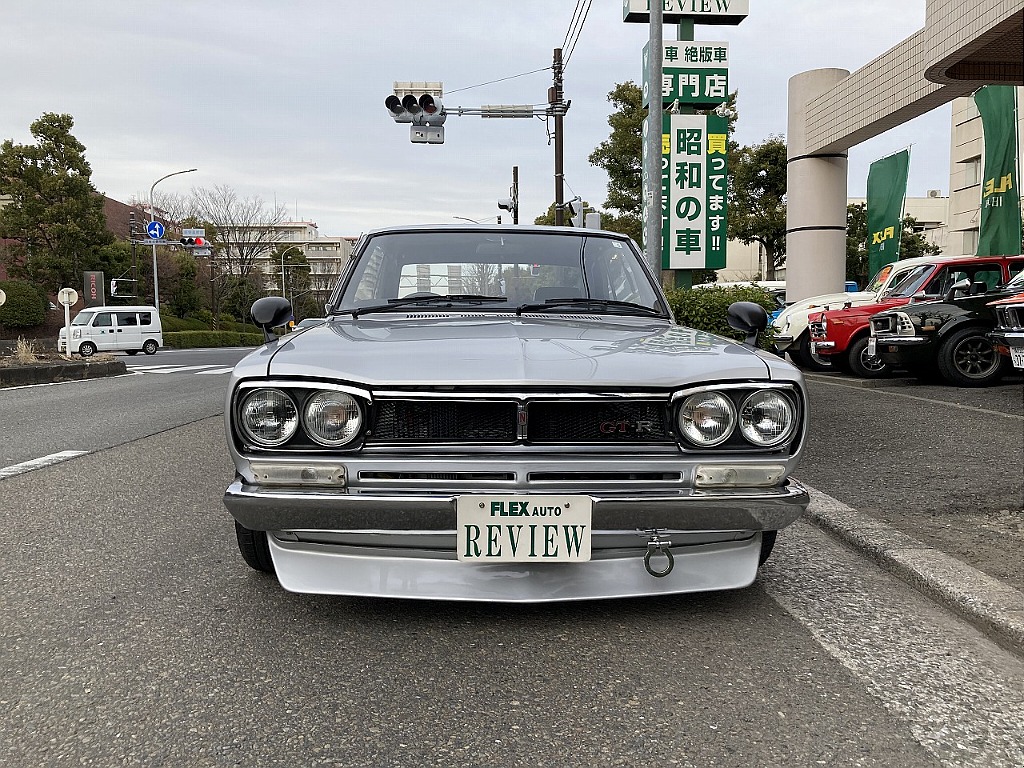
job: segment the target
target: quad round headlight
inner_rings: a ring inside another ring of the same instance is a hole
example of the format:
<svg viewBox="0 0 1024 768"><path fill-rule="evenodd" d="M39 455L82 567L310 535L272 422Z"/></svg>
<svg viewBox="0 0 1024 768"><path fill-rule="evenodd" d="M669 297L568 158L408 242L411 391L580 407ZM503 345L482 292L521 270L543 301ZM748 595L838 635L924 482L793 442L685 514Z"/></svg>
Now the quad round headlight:
<svg viewBox="0 0 1024 768"><path fill-rule="evenodd" d="M304 406L303 419L306 432L316 442L324 446L337 447L349 443L359 434L363 421L362 412L357 400L349 394L336 391L321 391L309 398Z"/></svg>
<svg viewBox="0 0 1024 768"><path fill-rule="evenodd" d="M736 424L736 412L732 402L724 394L711 392L692 394L682 402L678 414L679 429L686 440L700 447L712 447L724 442L731 436Z"/></svg>
<svg viewBox="0 0 1024 768"><path fill-rule="evenodd" d="M283 444L293 437L299 426L298 408L292 398L280 390L267 388L253 390L246 394L239 406L239 423L245 436L257 445L265 447L275 447Z"/></svg>
<svg viewBox="0 0 1024 768"><path fill-rule="evenodd" d="M783 443L791 436L796 424L794 407L790 399L778 392L771 390L762 390L750 394L742 403L739 413L739 425L741 433L747 441L759 447L772 447Z"/></svg>

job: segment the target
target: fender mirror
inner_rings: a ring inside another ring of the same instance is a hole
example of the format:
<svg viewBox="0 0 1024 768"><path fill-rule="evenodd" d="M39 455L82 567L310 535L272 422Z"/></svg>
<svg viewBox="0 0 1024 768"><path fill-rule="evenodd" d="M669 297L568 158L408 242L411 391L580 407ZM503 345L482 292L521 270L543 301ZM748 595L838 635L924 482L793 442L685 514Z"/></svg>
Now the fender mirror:
<svg viewBox="0 0 1024 768"><path fill-rule="evenodd" d="M950 301L954 299L957 292L963 292L968 290L971 285L971 280L965 278L954 283L949 289L945 296L945 301Z"/></svg>
<svg viewBox="0 0 1024 768"><path fill-rule="evenodd" d="M251 307L250 313L256 325L264 331L265 342L269 342L275 338L272 329L286 324L292 317L292 308L290 303L286 298L275 296L268 296L257 300Z"/></svg>
<svg viewBox="0 0 1024 768"><path fill-rule="evenodd" d="M743 344L756 347L758 334L764 331L768 323L768 315L765 309L758 304L751 302L734 302L728 307L727 316L729 327L747 334Z"/></svg>

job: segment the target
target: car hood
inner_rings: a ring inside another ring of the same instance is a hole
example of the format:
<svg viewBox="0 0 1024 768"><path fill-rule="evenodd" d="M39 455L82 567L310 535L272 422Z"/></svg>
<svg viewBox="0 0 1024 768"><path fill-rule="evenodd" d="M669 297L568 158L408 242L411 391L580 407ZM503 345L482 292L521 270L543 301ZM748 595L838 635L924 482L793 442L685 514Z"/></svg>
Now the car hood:
<svg viewBox="0 0 1024 768"><path fill-rule="evenodd" d="M780 330L788 317L801 316L805 317L811 312L830 304L838 308L847 303L854 305L873 303L878 299L874 292L844 292L838 293L825 294L807 298L789 305L782 312L772 323Z"/></svg>
<svg viewBox="0 0 1024 768"><path fill-rule="evenodd" d="M765 358L760 352L715 335L670 324L662 320L576 316L572 319L544 316L444 315L426 313L414 315L341 318L297 334L291 334L252 354L236 367L235 376L308 377L334 379L368 387L467 386L551 386L669 388L699 382L771 378L793 379L788 364Z"/></svg>

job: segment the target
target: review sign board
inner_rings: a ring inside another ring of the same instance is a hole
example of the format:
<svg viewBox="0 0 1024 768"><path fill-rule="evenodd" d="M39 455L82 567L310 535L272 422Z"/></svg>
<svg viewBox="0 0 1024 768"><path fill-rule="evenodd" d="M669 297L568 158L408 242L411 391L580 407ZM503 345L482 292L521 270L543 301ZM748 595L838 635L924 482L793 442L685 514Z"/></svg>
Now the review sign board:
<svg viewBox="0 0 1024 768"><path fill-rule="evenodd" d="M728 68L728 42L662 41L662 100L666 105L675 101L698 108L711 108L727 101L729 91ZM650 98L650 53L648 44L643 47L643 73L642 82L643 106L648 107Z"/></svg>
<svg viewBox="0 0 1024 768"><path fill-rule="evenodd" d="M691 18L695 23L709 25L737 25L749 14L749 0L663 0L663 22L674 23ZM623 0L623 22L650 23L650 0Z"/></svg>
<svg viewBox="0 0 1024 768"><path fill-rule="evenodd" d="M717 115L690 115L666 114L663 119L662 154L662 267L666 269L720 269L725 267L727 236L727 120ZM649 213L646 206L643 213L645 222Z"/></svg>

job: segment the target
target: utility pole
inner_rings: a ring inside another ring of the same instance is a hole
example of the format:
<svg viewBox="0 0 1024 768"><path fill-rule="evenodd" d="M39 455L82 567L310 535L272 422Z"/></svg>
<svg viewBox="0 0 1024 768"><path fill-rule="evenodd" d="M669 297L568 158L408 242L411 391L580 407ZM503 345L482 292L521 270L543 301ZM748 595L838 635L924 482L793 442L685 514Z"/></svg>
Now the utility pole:
<svg viewBox="0 0 1024 768"><path fill-rule="evenodd" d="M518 202L519 198L518 191L518 166L513 166L513 174L512 197L513 207L512 212L513 220L513 224L518 225L519 223L519 206Z"/></svg>
<svg viewBox="0 0 1024 768"><path fill-rule="evenodd" d="M647 122L646 149L647 188L644 192L647 199L647 217L645 235L645 255L653 272L660 280L662 267L662 235L663 221L662 198L662 120L663 110L661 90L662 76L662 61L663 7L661 2L650 3L649 73L648 80L651 89Z"/></svg>
<svg viewBox="0 0 1024 768"><path fill-rule="evenodd" d="M564 174L563 167L564 158L563 135L563 119L565 111L565 106L563 100L563 73L562 48L555 48L553 59L553 85L549 92L549 103L551 113L554 117L555 171L555 226L564 226L563 199Z"/></svg>

